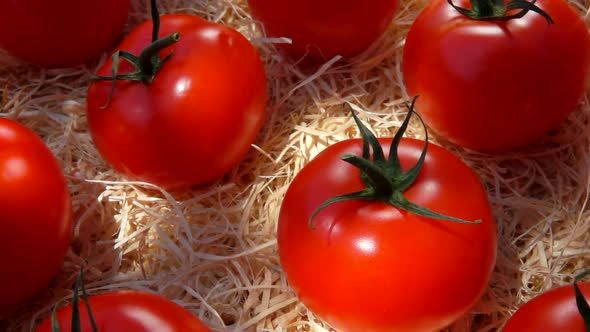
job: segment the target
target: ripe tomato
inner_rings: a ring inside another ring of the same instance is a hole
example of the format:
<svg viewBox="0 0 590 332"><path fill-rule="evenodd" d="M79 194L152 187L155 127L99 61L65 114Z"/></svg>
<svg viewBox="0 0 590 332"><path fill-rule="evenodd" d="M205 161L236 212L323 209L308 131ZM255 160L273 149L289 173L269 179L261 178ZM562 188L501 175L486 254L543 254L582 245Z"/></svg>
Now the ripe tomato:
<svg viewBox="0 0 590 332"><path fill-rule="evenodd" d="M586 24L567 2L560 0L539 0L535 4L548 14L555 24L550 24L542 15L530 11L521 18L506 20L476 20L463 15L451 7L446 0L434 0L420 13L408 33L403 56L403 73L405 84L410 95L421 95L417 108L430 128L453 143L472 149L489 152L516 149L538 140L551 130L556 128L575 108L590 81L590 36ZM469 8L469 0L457 0L456 5Z"/></svg>
<svg viewBox="0 0 590 332"><path fill-rule="evenodd" d="M161 16L160 36L166 36L175 32L180 32L180 40L160 52L162 59L171 54L151 83L122 80L116 82L113 97L109 99L113 85L112 81L95 81L89 85L87 100L87 116L90 133L99 152L113 168L131 178L149 182L170 189L176 189L204 183L218 179L239 163L250 149L264 121L267 95L265 70L257 51L247 39L234 29L187 14L171 14ZM131 31L117 49L139 55L151 42L153 25L151 19ZM112 59L98 70L98 76L112 76ZM126 74L135 70L129 62L121 61L118 67L119 74Z"/></svg>
<svg viewBox="0 0 590 332"><path fill-rule="evenodd" d="M398 11L400 0L375 0L368 3L356 0L326 0L322 1L308 0L248 0L249 7L254 18L262 21L267 37L287 37L292 39L292 44L279 44L294 57L300 57L309 51L309 57L317 59L328 59L338 55L345 57L351 57L357 55L365 50L377 39L383 34Z"/></svg>
<svg viewBox="0 0 590 332"><path fill-rule="evenodd" d="M475 173L457 157L441 147L430 145L424 163L415 180L403 194L409 201L431 210L467 220L481 220L481 224L464 224L421 216L383 202L364 199L338 201L324 208L313 218L314 230L308 228L308 222L318 207L329 198L362 190L366 187L357 168L340 159L344 155L360 156L364 148L361 139L348 139L327 147L304 167L296 176L288 189L280 210L277 235L280 260L290 285L300 299L308 308L340 331L433 331L442 329L464 315L480 298L487 286L495 262L496 252L496 229L487 195ZM402 170L407 171L418 162L425 143L415 139L401 138L397 152ZM386 157L390 152L391 138L381 138L377 140Z"/></svg>
<svg viewBox="0 0 590 332"><path fill-rule="evenodd" d="M142 332L211 332L208 327L194 315L177 304L160 296L145 292L127 291L116 291L88 297L88 302L99 332L119 332L123 331ZM57 311L57 317L62 332L71 332L72 310L71 304ZM78 307L80 311L81 331L92 331L91 325L84 301L80 301ZM47 318L42 324L37 327L36 332L51 332L51 318Z"/></svg>
<svg viewBox="0 0 590 332"><path fill-rule="evenodd" d="M112 45L122 33L130 8L130 0L60 0L56 1L38 0L0 0L0 46L13 55L25 61L38 65L48 67L58 67L82 64L95 58Z"/></svg>
<svg viewBox="0 0 590 332"><path fill-rule="evenodd" d="M0 311L22 302L48 286L49 282L60 269L71 238L72 210L70 195L60 166L54 156L41 139L31 130L17 122L0 117L0 223L3 235L0 244L0 260L4 267L0 276Z"/></svg>
<svg viewBox="0 0 590 332"><path fill-rule="evenodd" d="M563 286L549 290L525 303L509 320L501 332L528 332L551 331L584 332L588 331L584 324L584 321L577 308L574 290L573 286ZM590 299L590 282L584 282L577 284L587 301Z"/></svg>

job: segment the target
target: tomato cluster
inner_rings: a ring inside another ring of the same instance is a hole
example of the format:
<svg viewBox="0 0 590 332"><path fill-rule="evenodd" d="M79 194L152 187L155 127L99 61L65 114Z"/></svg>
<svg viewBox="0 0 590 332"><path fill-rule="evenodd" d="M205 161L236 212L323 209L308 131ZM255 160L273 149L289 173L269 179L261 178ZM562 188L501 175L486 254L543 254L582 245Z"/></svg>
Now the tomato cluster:
<svg viewBox="0 0 590 332"><path fill-rule="evenodd" d="M256 48L237 30L187 14L159 15L155 0L151 0L152 19L137 26L125 36L113 52L113 56L97 70L87 89L87 117L89 132L98 151L113 168L132 179L143 181L169 189L185 189L220 179L243 159L256 138L266 116L267 88L264 66ZM34 132L17 122L0 118L0 191L2 196L0 216L7 238L1 245L3 262L12 268L0 276L2 295L0 310L8 310L46 288L61 266L72 235L72 213L71 200L63 173L51 152ZM28 63L49 68L78 65L95 59L120 37L129 12L129 1L61 1L57 3L33 0L11 1L0 0L0 44L6 51ZM127 330L135 331L210 331L205 325L187 310L159 296L141 292L115 291L91 297L87 302L89 310L78 311L78 305L73 304L60 309L53 320L48 318L36 331L52 331L58 326L76 331L91 329L102 332ZM39 21L22 20L28 14ZM19 29L20 34L11 33L11 29ZM69 321L82 323L78 327ZM91 325L93 315L97 322Z"/></svg>
<svg viewBox="0 0 590 332"><path fill-rule="evenodd" d="M496 225L485 188L474 170L447 149L429 143L427 129L463 148L496 153L528 146L562 123L575 108L590 83L590 32L578 13L563 0L521 1L432 0L413 22L403 49L403 82L412 100L407 117L394 137L377 138L351 110L361 136L328 146L296 175L283 199L277 225L277 241L281 265L293 291L310 310L340 331L437 331L452 324L472 309L486 291L496 260ZM171 190L185 190L219 180L245 158L266 120L268 79L257 48L235 29L188 14L158 14L156 0L151 0L152 18L123 35L130 4L129 0L76 1L0 0L0 47L30 64L46 67L77 66L96 59L122 37L111 56L96 72L87 89L87 123L92 140L103 159L123 176ZM0 255L12 269L0 275L0 311L22 302L47 287L61 266L72 234L72 212L70 192L58 161L38 135L18 122L0 118L0 220L7 235L0 245ZM347 61L367 50L386 32L400 8L400 0L377 0L369 6L359 1L248 0L248 8L269 37L287 37L290 41L281 50L293 58L307 57L319 61L341 55ZM132 291L117 291L84 298L85 305L78 304L78 283L73 303L56 312L36 329L40 332L63 328L109 331L209 331L205 325L187 310L157 295ZM584 299L590 286L575 284L552 290L525 304L509 321L503 331L582 331L590 321L590 308ZM424 141L403 137L412 115L418 116L427 134ZM555 313L563 313L564 320L554 321Z"/></svg>

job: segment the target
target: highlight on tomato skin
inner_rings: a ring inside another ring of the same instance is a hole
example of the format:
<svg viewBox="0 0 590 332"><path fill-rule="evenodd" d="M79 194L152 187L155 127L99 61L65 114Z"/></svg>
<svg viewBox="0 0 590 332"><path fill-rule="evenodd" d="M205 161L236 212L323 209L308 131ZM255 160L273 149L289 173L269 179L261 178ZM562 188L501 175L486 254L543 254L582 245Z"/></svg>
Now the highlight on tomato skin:
<svg viewBox="0 0 590 332"><path fill-rule="evenodd" d="M576 299L574 289L571 285L565 285L544 292L525 303L510 317L501 332L529 332L550 331L587 332L588 330L581 315L576 305ZM586 301L590 300L590 282L581 282L578 285Z"/></svg>
<svg viewBox="0 0 590 332"><path fill-rule="evenodd" d="M339 54L347 59L358 55L364 51L385 32L398 12L400 5L400 0L372 0L369 5L366 1L350 0L248 0L248 6L253 17L261 22L267 37L285 37L292 40L291 44L283 43L276 45L293 57L298 58L305 56L310 59L317 60L328 60Z"/></svg>
<svg viewBox="0 0 590 332"><path fill-rule="evenodd" d="M124 331L143 332L160 332L164 331L173 332L211 332L211 329L193 314L179 305L159 295L145 292L128 290L120 290L87 297L88 301L99 332L120 332ZM71 304L57 310L57 317L62 332L71 332L72 308ZM78 306L80 311L81 331L93 331L85 304L81 300ZM52 332L51 325L51 316L36 327L35 332Z"/></svg>
<svg viewBox="0 0 590 332"><path fill-rule="evenodd" d="M400 136L397 147L392 137L371 139L371 151L381 157L368 158L362 139L348 139L329 146L303 167L290 184L280 209L277 230L277 238L280 261L290 287L307 308L339 331L394 331L411 332L438 331L448 326L469 312L486 291L496 260L497 241L496 226L487 194L477 174L459 158L444 148L418 140ZM378 184L379 172L390 174L382 178L383 182L391 181L394 186ZM365 158L376 165L370 166L359 159ZM445 216L431 217L432 213L441 213ZM370 198L377 191L377 199ZM389 160L390 153L397 156Z"/></svg>
<svg viewBox="0 0 590 332"><path fill-rule="evenodd" d="M537 12L529 11L519 18L474 19L455 10L446 0L433 0L422 10L413 23L407 35L403 51L402 68L404 83L410 95L422 95L416 106L431 130L441 138L468 149L492 153L503 152L523 148L544 138L549 132L558 128L577 107L590 82L590 33L581 15L568 2L561 0L539 0L534 3L549 16L550 20ZM491 1L453 0L454 5L469 9L472 3L496 3Z"/></svg>
<svg viewBox="0 0 590 332"><path fill-rule="evenodd" d="M60 164L41 138L32 130L16 121L0 117L0 224L3 236L0 246L0 260L5 267L0 274L0 312L9 311L48 287L51 281L61 268L70 242L72 230L72 205L70 193Z"/></svg>
<svg viewBox="0 0 590 332"><path fill-rule="evenodd" d="M188 14L165 14L158 17L160 25L157 41L152 40L154 25L152 20L144 22L131 31L117 48L116 54L121 54L116 73L113 69L114 57L110 58L96 73L97 79L90 83L87 93L87 116L89 132L99 153L108 164L128 179L147 182L171 190L180 190L209 183L220 179L240 163L250 150L266 118L267 84L264 66L256 49L249 40L235 29ZM142 57L143 52L163 39L167 41L166 47L151 48L155 56L159 56L158 65L145 69L142 64L150 64L152 55ZM139 56L137 63L131 63L120 50ZM117 83L113 82L112 76L117 76Z"/></svg>
<svg viewBox="0 0 590 332"><path fill-rule="evenodd" d="M28 63L44 67L64 67L84 64L95 59L102 53L113 47L118 38L122 37L124 26L128 18L130 7L130 0L61 0L57 1L39 0L0 0L0 47L12 55Z"/></svg>

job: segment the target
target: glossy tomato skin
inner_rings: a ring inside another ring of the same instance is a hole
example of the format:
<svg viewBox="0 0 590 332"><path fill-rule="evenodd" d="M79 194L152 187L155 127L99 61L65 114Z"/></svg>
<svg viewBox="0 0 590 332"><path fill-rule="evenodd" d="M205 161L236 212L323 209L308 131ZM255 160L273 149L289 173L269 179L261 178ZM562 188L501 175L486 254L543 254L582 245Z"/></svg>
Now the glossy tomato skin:
<svg viewBox="0 0 590 332"><path fill-rule="evenodd" d="M112 83L108 81L93 82L88 88L87 113L89 129L96 147L105 160L117 170L130 178L156 184L168 189L178 189L217 180L239 163L248 152L264 121L266 109L266 80L264 67L256 50L246 38L235 30L187 14L175 14L161 16L160 37L179 31L181 35L179 42L161 52L162 58L174 51L173 56L161 69L151 84L118 80L113 98L106 109L102 108L108 101ZM132 31L118 48L138 55L151 41L152 21L147 21ZM98 75L111 76L112 61L108 60L98 71ZM132 72L131 66L125 62L120 65L119 73Z"/></svg>
<svg viewBox="0 0 590 332"><path fill-rule="evenodd" d="M556 24L549 25L542 16L532 12L527 13L523 18L506 21L474 21L460 14L444 0L433 0L419 15L409 31L404 48L403 63L403 75L408 94L421 96L417 103L417 110L433 130L450 141L470 149L493 152L511 150L525 146L539 139L551 130L559 126L575 108L585 90L589 87L590 69L590 36L587 26L577 13L563 0L540 0L535 3L550 15ZM456 4L463 7L469 7L468 1L458 0Z"/></svg>
<svg viewBox="0 0 590 332"><path fill-rule="evenodd" d="M57 0L53 1L41 0L0 0L0 47L24 61L46 67L59 67L83 64L95 58L112 46L115 41L122 35L124 26L128 17L130 6L130 0Z"/></svg>
<svg viewBox="0 0 590 332"><path fill-rule="evenodd" d="M402 211L384 203L355 200L336 203L322 210L314 219L315 230L308 229L308 221L313 211L328 198L360 190L363 186L357 169L340 159L343 154L361 155L362 147L361 139L351 139L335 144L322 151L297 174L287 192L281 207L278 225L278 244L280 259L290 285L303 303L313 312L341 331L394 331L398 332L437 331L464 315L480 298L487 286L495 262L496 252L496 230L487 196L477 177L469 167L449 152L438 146L430 145L424 166L416 181L405 193L408 200L438 212L469 220L482 219L481 225L466 225L426 218ZM403 138L399 148L402 168L406 170L416 163L424 143L413 139ZM391 139L379 139L387 156Z"/></svg>
<svg viewBox="0 0 590 332"><path fill-rule="evenodd" d="M54 156L35 132L15 121L0 117L0 223L3 235L0 244L0 260L4 268L0 274L0 311L6 310L26 300L49 285L50 281L60 269L71 238L72 216L71 198L60 166Z"/></svg>
<svg viewBox="0 0 590 332"><path fill-rule="evenodd" d="M513 314L502 330L502 332L529 332L552 331L583 332L587 331L582 317L577 309L573 285L568 285L551 289L527 302ZM588 302L590 299L590 282L582 282L577 284Z"/></svg>
<svg viewBox="0 0 590 332"><path fill-rule="evenodd" d="M308 0L248 0L249 7L254 18L259 20L263 24L266 35L270 37L286 37L292 39L292 44L278 44L293 56L298 58L309 52L308 57L315 59L329 59L337 55L352 57L364 51L384 33L399 10L400 0L374 0L368 5L365 1L353 0L326 0L322 1Z"/></svg>
<svg viewBox="0 0 590 332"><path fill-rule="evenodd" d="M144 332L211 332L208 327L194 315L177 304L158 295L137 291L127 290L123 291L115 291L89 297L89 304L99 332L119 332L123 331ZM72 306L69 305L57 311L58 320L63 332L71 332ZM82 331L92 331L85 304L82 300L79 305ZM47 318L42 324L37 327L36 332L51 332L51 319Z"/></svg>

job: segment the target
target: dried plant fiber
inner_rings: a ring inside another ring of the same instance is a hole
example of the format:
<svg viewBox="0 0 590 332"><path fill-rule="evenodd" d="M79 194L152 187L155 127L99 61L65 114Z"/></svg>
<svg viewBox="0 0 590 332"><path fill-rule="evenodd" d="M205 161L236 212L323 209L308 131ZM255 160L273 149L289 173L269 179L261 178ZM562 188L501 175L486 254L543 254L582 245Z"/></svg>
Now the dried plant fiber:
<svg viewBox="0 0 590 332"><path fill-rule="evenodd" d="M342 104L349 101L359 113L359 117L379 135L393 135L407 111L404 104L409 98L402 82L401 57L405 35L414 19L426 2L422 0L403 1L401 10L385 35L368 50L353 61L342 63L331 60L316 68L305 67L277 53L274 44L279 41L265 38L261 29L251 18L245 0L161 0L162 13L187 12L234 27L250 39L260 51L269 78L269 118L247 158L225 178L207 187L174 195L148 184L127 181L108 166L97 153L87 132L85 116L85 95L88 78L110 54L106 52L93 64L74 68L47 70L23 64L0 52L0 116L15 119L36 131L61 162L73 199L75 225L73 241L62 269L50 287L8 316L0 317L0 331L31 331L54 307L71 301L74 281L81 266L85 267L89 294L129 288L157 292L185 307L217 331L327 331L331 330L301 304L289 288L278 259L275 231L281 200L291 180L306 163L328 145L359 134ZM576 110L556 131L529 147L509 154L491 155L467 151L440 141L474 168L487 188L498 225L499 247L497 263L489 288L482 300L471 312L447 330L452 332L496 331L520 305L549 288L570 283L574 275L590 265L590 213L586 206L589 194L590 148L590 102L587 93ZM147 1L135 0L126 32L150 16ZM590 0L569 0L586 20L590 25ZM424 132L417 122L412 122L407 136L423 138Z"/></svg>

